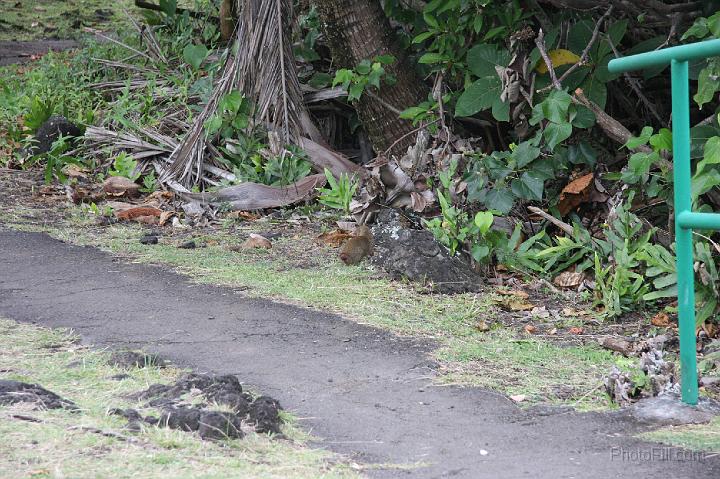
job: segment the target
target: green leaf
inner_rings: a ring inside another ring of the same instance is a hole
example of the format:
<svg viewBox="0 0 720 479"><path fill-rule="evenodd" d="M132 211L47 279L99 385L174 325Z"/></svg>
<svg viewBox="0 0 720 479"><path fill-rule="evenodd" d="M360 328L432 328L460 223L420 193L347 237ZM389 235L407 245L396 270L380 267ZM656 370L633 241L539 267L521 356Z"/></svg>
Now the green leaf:
<svg viewBox="0 0 720 479"><path fill-rule="evenodd" d="M499 78L496 76L482 78L473 83L462 93L457 102L455 115L459 117L464 117L471 116L481 111L492 107L499 95L502 87Z"/></svg>
<svg viewBox="0 0 720 479"><path fill-rule="evenodd" d="M184 61L190 65L194 70L198 70L203 62L207 57L209 52L207 48L204 45L200 44L198 45L187 45L183 50L183 57Z"/></svg>
<svg viewBox="0 0 720 479"><path fill-rule="evenodd" d="M637 183L648 174L652 164L660 158L656 152L643 152L637 152L630 156L627 167L622 174L622 180L628 183L633 184Z"/></svg>
<svg viewBox="0 0 720 479"><path fill-rule="evenodd" d="M492 213L488 211L481 211L476 214L474 221L480 232L484 236L488 232L492 225L494 220L494 217Z"/></svg>
<svg viewBox="0 0 720 479"><path fill-rule="evenodd" d="M544 189L544 181L528 172L521 174L519 179L514 180L512 183L512 191L518 196L530 200L538 201L542 200Z"/></svg>
<svg viewBox="0 0 720 479"><path fill-rule="evenodd" d="M657 134L651 136L649 140L650 145L652 146L654 151L661 152L665 151L672 152L672 133L669 129L665 128L661 128Z"/></svg>
<svg viewBox="0 0 720 479"><path fill-rule="evenodd" d="M592 127L595 123L596 119L595 114L589 109L580 105L575 107L575 115L571 122L574 127L584 129Z"/></svg>
<svg viewBox="0 0 720 479"><path fill-rule="evenodd" d="M383 55L378 55L374 60L379 63L383 65L388 65L393 63L397 60L396 59L393 55L387 54Z"/></svg>
<svg viewBox="0 0 720 479"><path fill-rule="evenodd" d="M514 197L511 192L504 188L494 188L488 191L483 202L486 207L491 210L495 210L504 215L509 213L512 208L514 201Z"/></svg>
<svg viewBox="0 0 720 479"><path fill-rule="evenodd" d="M697 19L693 25L685 32L681 38L681 41L691 37L695 37L701 39L708 35L709 31L707 24L707 18L702 17Z"/></svg>
<svg viewBox="0 0 720 479"><path fill-rule="evenodd" d="M571 96L567 93L565 91L553 90L541 104L542 112L545 118L555 123L562 123L567 122L568 116L568 110L571 103Z"/></svg>
<svg viewBox="0 0 720 479"><path fill-rule="evenodd" d="M573 164L587 164L591 166L594 166L597 160L597 153L586 141L580 141L579 143L568 147L568 161Z"/></svg>
<svg viewBox="0 0 720 479"><path fill-rule="evenodd" d="M401 111L400 118L403 119L408 119L413 120L418 116L422 114L427 112L427 108L416 107L412 107L408 108L402 112Z"/></svg>
<svg viewBox="0 0 720 479"><path fill-rule="evenodd" d="M695 176L701 175L705 168L710 165L720 164L720 137L714 136L707 141L704 147L704 155L703 160L698 163Z"/></svg>
<svg viewBox="0 0 720 479"><path fill-rule="evenodd" d="M432 52L428 52L423 55L418 59L418 63L423 64L432 64L441 63L450 59L445 55L438 53Z"/></svg>
<svg viewBox="0 0 720 479"><path fill-rule="evenodd" d="M642 130L640 135L636 137L631 137L623 146L629 149L634 149L647 144L651 137L653 132L653 128L649 126L645 126Z"/></svg>
<svg viewBox="0 0 720 479"><path fill-rule="evenodd" d="M564 141L572 135L572 125L569 123L548 123L548 124L543 132L543 137L544 137L548 147L552 150L560 143Z"/></svg>
<svg viewBox="0 0 720 479"><path fill-rule="evenodd" d="M214 115L207 120L204 124L204 127L208 136L214 135L222 126L222 118L216 115Z"/></svg>
<svg viewBox="0 0 720 479"><path fill-rule="evenodd" d="M431 37L434 33L435 32L427 31L418 35L413 38L412 43L420 43Z"/></svg>
<svg viewBox="0 0 720 479"><path fill-rule="evenodd" d="M504 49L500 50L496 46L489 44L479 44L468 51L467 56L467 64L472 73L481 78L491 76L496 77L497 73L495 67L497 66L506 67L510 60L510 55L508 51Z"/></svg>
<svg viewBox="0 0 720 479"><path fill-rule="evenodd" d="M471 254L473 258L476 262L481 262L490 255L490 249L487 245L483 244L474 244L471 249Z"/></svg>
<svg viewBox="0 0 720 479"><path fill-rule="evenodd" d="M512 153L511 157L515 162L515 166L518 168L523 168L540 156L541 149L533 144L532 140L528 141L525 141L516 146Z"/></svg>
<svg viewBox="0 0 720 479"><path fill-rule="evenodd" d="M492 108L492 114L495 119L499 121L509 121L509 102L503 102L498 96L493 103Z"/></svg>
<svg viewBox="0 0 720 479"><path fill-rule="evenodd" d="M582 84L580 87L584 92L588 99L589 99L595 103L602 109L604 109L607 101L607 88L603 82L593 76L589 76Z"/></svg>
<svg viewBox="0 0 720 479"><path fill-rule="evenodd" d="M714 72L714 68L709 66L702 69L698 78L698 88L697 92L693 97L694 100L701 109L704 104L712 101L716 93L720 88L720 80Z"/></svg>
<svg viewBox="0 0 720 479"><path fill-rule="evenodd" d="M675 285L670 287L663 290L658 291L654 291L643 295L643 301L650 301L662 298L672 297L676 297L678 293L678 289L677 285Z"/></svg>
<svg viewBox="0 0 720 479"><path fill-rule="evenodd" d="M691 196L694 202L701 195L715 187L720 185L720 172L714 168L703 172L703 174L693 176L691 186Z"/></svg>
<svg viewBox="0 0 720 479"><path fill-rule="evenodd" d="M327 73L323 72L317 72L312 75L307 84L315 88L320 89L324 88L328 86L332 83L332 76Z"/></svg>

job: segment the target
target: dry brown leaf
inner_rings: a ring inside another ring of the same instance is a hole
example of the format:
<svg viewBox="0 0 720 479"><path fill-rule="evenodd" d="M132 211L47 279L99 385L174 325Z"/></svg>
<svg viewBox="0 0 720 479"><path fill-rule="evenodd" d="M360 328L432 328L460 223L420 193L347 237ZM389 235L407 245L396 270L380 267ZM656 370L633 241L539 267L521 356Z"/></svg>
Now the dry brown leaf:
<svg viewBox="0 0 720 479"><path fill-rule="evenodd" d="M580 310L573 308L563 308L562 312L563 316L574 317L588 316L592 314L588 311L584 310Z"/></svg>
<svg viewBox="0 0 720 479"><path fill-rule="evenodd" d="M510 290L498 289L497 293L501 296L494 301L506 310L515 311L525 311L532 310L535 306L526 299L530 296L526 292L518 290Z"/></svg>
<svg viewBox="0 0 720 479"><path fill-rule="evenodd" d="M713 323L708 322L704 322L706 323L703 323L702 328L705 332L709 338L716 338L718 335L719 330L717 325Z"/></svg>
<svg viewBox="0 0 720 479"><path fill-rule="evenodd" d="M347 240L353 236L353 234L347 232L339 229L334 231L323 233L316 238L317 243L322 243L335 248L339 247Z"/></svg>
<svg viewBox="0 0 720 479"><path fill-rule="evenodd" d="M564 216L588 200L592 191L594 175L593 173L589 173L572 181L563 188L558 204L558 209L562 216Z"/></svg>
<svg viewBox="0 0 720 479"><path fill-rule="evenodd" d="M256 249L254 248L268 249L272 248L272 243L268 239L261 235L252 233L249 237L241 246L242 249Z"/></svg>
<svg viewBox="0 0 720 479"><path fill-rule="evenodd" d="M233 211L227 214L227 218L244 220L247 221L255 221L259 219L261 215L254 214L247 211Z"/></svg>
<svg viewBox="0 0 720 479"><path fill-rule="evenodd" d="M160 226L164 226L175 214L175 212L173 211L163 211L160 216L159 219L158 223Z"/></svg>
<svg viewBox="0 0 720 479"><path fill-rule="evenodd" d="M537 332L537 328L534 325L528 324L524 326L524 331L529 334L534 334Z"/></svg>
<svg viewBox="0 0 720 479"><path fill-rule="evenodd" d="M133 220L141 222L147 222L147 220L140 220L137 218L146 217L152 217L156 219L155 223L157 223L157 219L161 217L163 211L156 208L144 206L138 206L114 212L115 216L118 220L125 221L129 221Z"/></svg>
<svg viewBox="0 0 720 479"><path fill-rule="evenodd" d="M584 273L575 272L569 271L564 271L554 278L553 283L557 286L562 288L573 289L577 288L582 284L585 279Z"/></svg>
<svg viewBox="0 0 720 479"><path fill-rule="evenodd" d="M663 312L658 312L651 320L651 324L657 327L665 328L670 326L670 320L669 315Z"/></svg>
<svg viewBox="0 0 720 479"><path fill-rule="evenodd" d="M571 327L568 331L569 334L576 335L580 335L584 333L584 328L580 327Z"/></svg>
<svg viewBox="0 0 720 479"><path fill-rule="evenodd" d="M135 197L139 196L140 186L128 178L117 176L111 176L106 179L103 184L103 191L110 196L121 197L119 196Z"/></svg>
<svg viewBox="0 0 720 479"><path fill-rule="evenodd" d="M525 299L529 298L529 294L527 292L519 290L510 290L498 288L496 291L497 294L507 296L514 296L520 298Z"/></svg>
<svg viewBox="0 0 720 479"><path fill-rule="evenodd" d="M527 396L523 394L518 394L520 395L514 395L510 396L510 399L517 403L525 401L527 398Z"/></svg>
<svg viewBox="0 0 720 479"><path fill-rule="evenodd" d="M481 320L475 325L475 329L481 332L486 332L490 330L491 329L490 327L485 320Z"/></svg>

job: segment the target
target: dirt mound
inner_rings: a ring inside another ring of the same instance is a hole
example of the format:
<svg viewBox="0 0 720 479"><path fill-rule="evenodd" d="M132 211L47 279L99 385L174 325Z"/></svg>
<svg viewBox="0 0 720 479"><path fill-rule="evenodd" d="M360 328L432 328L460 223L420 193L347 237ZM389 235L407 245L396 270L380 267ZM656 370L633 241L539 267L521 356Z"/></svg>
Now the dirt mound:
<svg viewBox="0 0 720 479"><path fill-rule="evenodd" d="M32 403L42 409L57 409L78 410L77 406L71 401L67 400L37 384L32 384L10 380L0 380L0 405L9 405L22 402L28 403Z"/></svg>
<svg viewBox="0 0 720 479"><path fill-rule="evenodd" d="M256 398L243 390L238 378L232 375L215 375L190 373L182 377L175 383L170 385L154 384L147 389L129 396L133 400L147 401L147 405L153 407L161 407L162 411L159 419L151 417L142 418L137 411L117 409L110 412L128 418L128 429L137 429L142 422L187 431L197 431L202 438L207 439L240 438L244 435L241 428L243 423L253 427L256 432L279 434L282 421L280 414L282 408L277 400L268 396L260 396ZM201 396L207 403L188 405L184 404L183 396L190 393ZM230 411L220 412L209 408L209 404L229 408Z"/></svg>

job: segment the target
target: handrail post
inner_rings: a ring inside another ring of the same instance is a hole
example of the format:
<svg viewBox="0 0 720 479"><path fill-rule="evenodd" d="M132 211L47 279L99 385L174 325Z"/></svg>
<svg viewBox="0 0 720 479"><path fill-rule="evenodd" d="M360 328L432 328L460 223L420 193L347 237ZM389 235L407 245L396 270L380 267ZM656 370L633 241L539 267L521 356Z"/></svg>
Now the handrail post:
<svg viewBox="0 0 720 479"><path fill-rule="evenodd" d="M678 219L680 213L692 211L691 189L690 134L688 60L679 61L673 58L671 66L672 116L675 228L677 282L678 290L678 326L679 330L682 401L693 406L698 403L698 386L695 329L695 306L692 228L683 226Z"/></svg>

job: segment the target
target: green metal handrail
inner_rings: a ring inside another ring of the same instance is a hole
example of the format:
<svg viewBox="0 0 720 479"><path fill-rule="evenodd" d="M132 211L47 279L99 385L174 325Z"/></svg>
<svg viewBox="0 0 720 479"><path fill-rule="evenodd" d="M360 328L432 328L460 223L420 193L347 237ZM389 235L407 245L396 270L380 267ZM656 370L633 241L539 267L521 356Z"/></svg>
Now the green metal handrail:
<svg viewBox="0 0 720 479"><path fill-rule="evenodd" d="M619 73L656 66L671 64L672 120L675 226L677 280L678 290L678 318L680 345L681 387L683 402L694 406L698 401L698 384L696 350L695 308L693 242L692 229L720 230L720 214L693 212L691 196L690 127L690 108L688 62L720 55L720 39L679 46L611 60L608 65L608 70L612 73Z"/></svg>

